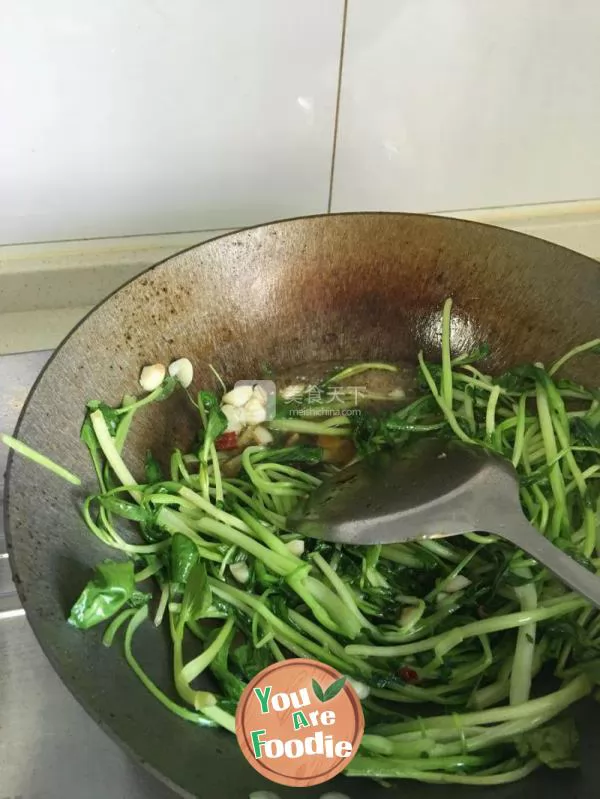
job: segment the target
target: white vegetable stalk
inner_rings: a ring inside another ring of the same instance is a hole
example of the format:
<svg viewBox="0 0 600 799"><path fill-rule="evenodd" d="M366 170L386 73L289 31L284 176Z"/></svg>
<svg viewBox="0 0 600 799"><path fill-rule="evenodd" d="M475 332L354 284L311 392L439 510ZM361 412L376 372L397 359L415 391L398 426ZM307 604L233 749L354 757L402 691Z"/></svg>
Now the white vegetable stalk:
<svg viewBox="0 0 600 799"><path fill-rule="evenodd" d="M11 436L4 434L0 434L0 441L7 446L12 448L16 452L30 459L36 463L46 468L74 485L81 486L81 479L53 461L20 441Z"/></svg>
<svg viewBox="0 0 600 799"><path fill-rule="evenodd" d="M405 629L410 629L417 623L423 614L424 608L419 606L406 606L401 612L399 620L400 626Z"/></svg>
<svg viewBox="0 0 600 799"><path fill-rule="evenodd" d="M444 584L444 591L448 594L455 593L464 589L471 585L471 580L466 577L466 576L459 574Z"/></svg>
<svg viewBox="0 0 600 799"><path fill-rule="evenodd" d="M533 671L533 662L535 651L536 623L532 622L519 628L517 635L517 641L510 679L509 703L514 706L529 701ZM523 611L535 610L538 602L537 591L534 581L514 588ZM526 567L515 572L523 578L531 577L531 571Z"/></svg>
<svg viewBox="0 0 600 799"><path fill-rule="evenodd" d="M101 410L96 410L90 415L90 419L99 444L110 466L118 478L124 486L137 486L136 481L119 454L116 448L107 426ZM139 491L131 489L129 492L136 502L140 501L141 495Z"/></svg>

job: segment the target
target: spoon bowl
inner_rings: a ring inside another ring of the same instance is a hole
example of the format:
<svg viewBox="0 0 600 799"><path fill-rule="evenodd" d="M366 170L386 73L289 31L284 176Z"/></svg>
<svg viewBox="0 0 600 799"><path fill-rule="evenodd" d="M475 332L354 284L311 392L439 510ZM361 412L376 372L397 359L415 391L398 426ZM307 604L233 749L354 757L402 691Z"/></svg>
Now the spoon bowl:
<svg viewBox="0 0 600 799"><path fill-rule="evenodd" d="M362 545L401 543L424 539L448 537L471 532L485 532L501 537L527 552L573 589L600 608L600 578L549 541L529 522L523 513L519 497L519 478L511 463L490 450L457 442L435 439L421 439L407 447L377 453L343 470L321 484L288 519L290 527L303 535L341 544Z"/></svg>

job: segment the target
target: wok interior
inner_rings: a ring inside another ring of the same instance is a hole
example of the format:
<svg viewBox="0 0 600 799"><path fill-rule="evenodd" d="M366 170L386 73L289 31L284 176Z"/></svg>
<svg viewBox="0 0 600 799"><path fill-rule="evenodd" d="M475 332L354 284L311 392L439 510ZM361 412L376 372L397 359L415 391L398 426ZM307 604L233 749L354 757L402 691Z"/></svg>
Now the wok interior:
<svg viewBox="0 0 600 799"><path fill-rule="evenodd" d="M526 360L550 361L574 345L597 336L600 305L600 273L594 261L554 245L499 229L443 218L395 214L349 214L293 220L231 235L182 253L141 276L108 299L72 333L48 365L26 406L17 435L85 478L85 487L92 490L93 478L86 451L78 437L85 402L97 397L114 403L135 390L141 365L187 355L197 368L193 388L215 386L209 363L230 383L236 379L260 377L266 364L283 373L302 362L375 359L414 361L420 348L434 358L439 344L441 304L448 295L454 297L453 348L458 353L487 342L492 350L485 367L495 371ZM131 752L186 795L209 796L246 797L251 790L272 789L245 762L233 737L219 730L200 730L170 714L146 692L125 662L120 647L102 648L99 630L84 634L66 625L66 612L86 581L95 562L112 554L88 534L77 509L82 495L29 462L13 458L7 490L7 526L15 579L36 635L63 680L92 715ZM196 422L189 405L181 395L147 409L135 423L124 456L136 471L149 447L163 455L191 439ZM582 708L583 768L578 772L537 771L527 782L493 789L494 796L519 797L532 787L571 797L595 797L595 781L600 775L590 752L600 744L600 728ZM171 690L169 653L166 638L146 624L136 639L135 654L167 693ZM401 782L389 791L372 782L342 780L336 789L366 799L402 792L406 798L462 794L461 786L435 787ZM570 375L590 385L600 384L598 360L581 358ZM305 796L319 796L336 784L304 791ZM470 789L471 795L491 793L490 789ZM280 796L293 791L276 786Z"/></svg>

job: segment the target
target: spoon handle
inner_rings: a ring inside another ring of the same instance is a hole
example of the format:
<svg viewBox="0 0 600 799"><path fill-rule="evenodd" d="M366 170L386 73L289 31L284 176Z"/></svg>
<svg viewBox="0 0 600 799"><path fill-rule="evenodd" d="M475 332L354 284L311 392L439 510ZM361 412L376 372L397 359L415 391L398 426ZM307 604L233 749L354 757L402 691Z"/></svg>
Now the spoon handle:
<svg viewBox="0 0 600 799"><path fill-rule="evenodd" d="M600 576L591 572L553 544L524 519L513 526L507 525L507 529L502 533L503 537L525 551L545 566L567 585L595 605L600 608Z"/></svg>

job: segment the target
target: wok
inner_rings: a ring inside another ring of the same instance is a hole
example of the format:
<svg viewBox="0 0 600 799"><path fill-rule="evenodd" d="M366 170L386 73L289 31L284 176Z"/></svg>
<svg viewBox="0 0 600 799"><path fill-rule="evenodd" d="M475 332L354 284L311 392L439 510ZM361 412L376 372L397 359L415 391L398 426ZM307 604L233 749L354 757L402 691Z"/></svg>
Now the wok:
<svg viewBox="0 0 600 799"><path fill-rule="evenodd" d="M456 317L452 332L454 349L459 352L487 341L492 349L487 368L498 370L527 359L549 361L574 345L597 335L600 310L600 268L590 259L552 244L504 230L452 219L400 214L343 214L284 221L219 238L183 252L145 272L100 304L63 342L35 384L19 421L18 436L84 478L84 487L93 487L92 468L78 434L86 401L97 397L113 402L136 389L140 365L187 355L197 365L194 387L214 385L208 365L210 361L227 381L260 376L264 362L281 369L303 362L342 359L414 359L420 347L435 358L440 336L440 307L446 296L454 297ZM147 693L125 662L119 646L102 648L98 629L83 633L65 624L66 614L97 562L111 554L87 532L78 512L79 492L26 460L16 457L10 461L6 493L6 527L14 578L29 620L47 656L69 689L99 724L141 762L185 796L242 798L261 788L289 796L294 790L268 784L244 761L234 737L220 730L198 729L170 714ZM600 723L595 707L579 707L583 763L580 771L557 772L541 769L525 782L494 789L467 789L474 799L490 796L515 799L531 792L582 799L596 799L599 780ZM148 446L166 452L193 434L193 420L184 399L177 397L151 408L135 425L124 457L136 468ZM363 799L401 795L406 799L458 798L466 789L398 782L390 791L372 782L344 779L303 792L309 798L333 789ZM148 624L137 634L135 646L139 658L162 687L170 692L170 662L166 638ZM592 385L600 385L600 360L580 358L570 375Z"/></svg>

